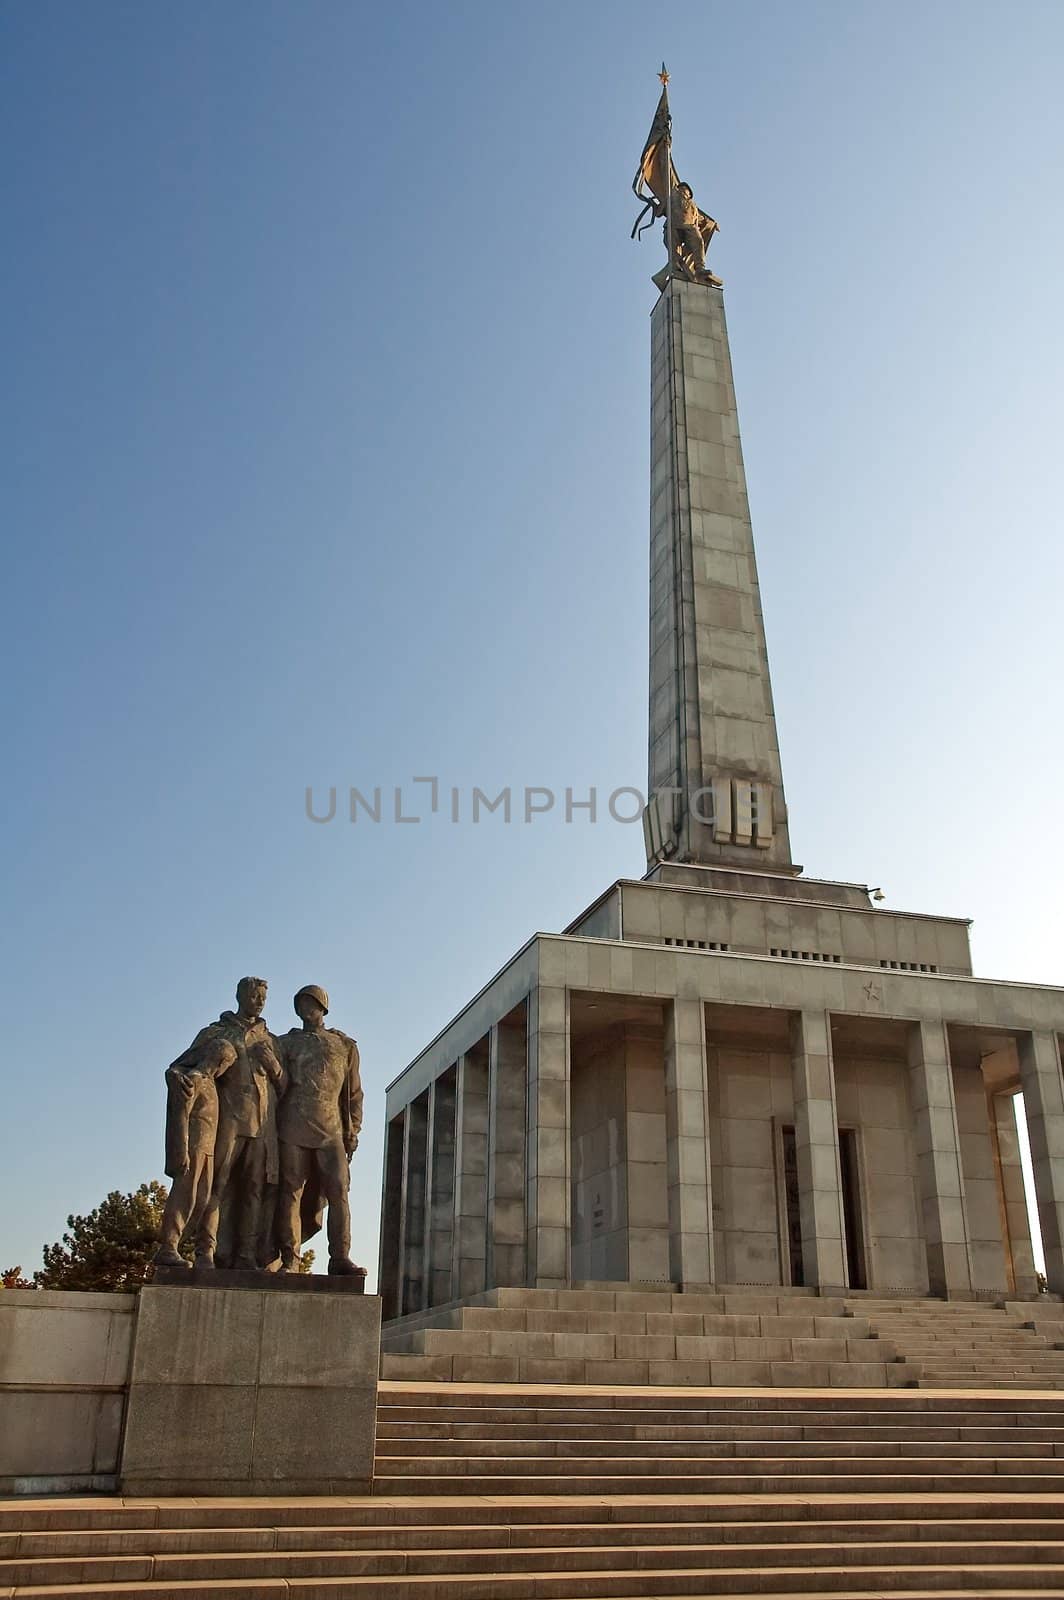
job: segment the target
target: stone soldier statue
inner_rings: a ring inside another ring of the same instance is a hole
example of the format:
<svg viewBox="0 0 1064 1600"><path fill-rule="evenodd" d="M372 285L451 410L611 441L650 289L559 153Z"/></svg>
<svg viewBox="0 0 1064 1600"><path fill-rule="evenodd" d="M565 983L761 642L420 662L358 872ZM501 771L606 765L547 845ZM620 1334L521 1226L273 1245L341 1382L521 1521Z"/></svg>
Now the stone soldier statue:
<svg viewBox="0 0 1064 1600"><path fill-rule="evenodd" d="M357 1145L362 1122L363 1096L359 1072L359 1053L355 1040L323 1023L329 1008L328 994L317 985L307 985L294 996L294 1007L303 1024L273 1041L288 1084L277 1111L280 1146L280 1188L277 1211L277 1235L283 1271L296 1271L302 1242L320 1227L322 1209L328 1204L329 1273L350 1274L362 1271L350 1259L349 1161Z"/></svg>
<svg viewBox="0 0 1064 1600"><path fill-rule="evenodd" d="M214 1151L219 1119L219 1105L216 1080L237 1061L237 1049L220 1033L205 1028L195 1043L167 1068L166 1173L173 1181L164 1211L159 1248L154 1259L156 1265L187 1267L178 1247L186 1230L195 1235L213 1187Z"/></svg>
<svg viewBox="0 0 1064 1600"><path fill-rule="evenodd" d="M266 980L245 976L237 985L237 1011L224 1011L217 1021L200 1031L186 1055L198 1054L219 1040L233 1048L234 1061L216 1076L219 1102L217 1133L214 1146L213 1179L196 1236L196 1268L212 1268L218 1251L221 1265L253 1270L261 1266L259 1244L263 1196L266 1185L277 1181L276 1102L286 1083L262 1014L267 992ZM223 1250L218 1250L220 1223L226 1236Z"/></svg>

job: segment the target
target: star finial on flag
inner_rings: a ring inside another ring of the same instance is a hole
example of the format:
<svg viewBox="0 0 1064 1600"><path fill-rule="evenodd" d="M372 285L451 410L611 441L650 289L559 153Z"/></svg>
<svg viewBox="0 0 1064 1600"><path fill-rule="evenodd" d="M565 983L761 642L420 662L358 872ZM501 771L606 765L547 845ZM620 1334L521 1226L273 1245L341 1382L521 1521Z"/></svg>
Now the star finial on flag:
<svg viewBox="0 0 1064 1600"><path fill-rule="evenodd" d="M660 73L658 75L663 87L666 87L670 80L670 76L663 61Z"/></svg>

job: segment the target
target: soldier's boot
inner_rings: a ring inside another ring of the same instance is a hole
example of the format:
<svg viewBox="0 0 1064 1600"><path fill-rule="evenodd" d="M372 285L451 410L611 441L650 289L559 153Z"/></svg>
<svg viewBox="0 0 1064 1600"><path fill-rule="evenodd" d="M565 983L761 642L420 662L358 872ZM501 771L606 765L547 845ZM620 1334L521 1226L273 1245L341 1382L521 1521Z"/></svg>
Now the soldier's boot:
<svg viewBox="0 0 1064 1600"><path fill-rule="evenodd" d="M364 1271L350 1259L351 1232L349 1199L347 1190L345 1165L340 1181L328 1183L326 1189L328 1204L327 1232L329 1251L328 1274L332 1276L358 1275Z"/></svg>
<svg viewBox="0 0 1064 1600"><path fill-rule="evenodd" d="M296 1251L289 1248L282 1248L281 1255L281 1262L279 1270L284 1273L298 1273L300 1269L299 1257Z"/></svg>
<svg viewBox="0 0 1064 1600"><path fill-rule="evenodd" d="M181 1257L178 1248L183 1233L185 1220L179 1202L175 1205L173 1196L171 1196L164 1211L160 1232L159 1244L152 1265L171 1267L188 1267L188 1262Z"/></svg>
<svg viewBox="0 0 1064 1600"><path fill-rule="evenodd" d="M330 1257L328 1269L328 1275L365 1275L365 1269L355 1264L350 1258L346 1257Z"/></svg>
<svg viewBox="0 0 1064 1600"><path fill-rule="evenodd" d="M175 1246L169 1242L163 1241L153 1258L153 1266L162 1266L184 1268L188 1268L189 1264L179 1253Z"/></svg>
<svg viewBox="0 0 1064 1600"><path fill-rule="evenodd" d="M194 1271L215 1270L214 1248L201 1246L196 1249L194 1261Z"/></svg>

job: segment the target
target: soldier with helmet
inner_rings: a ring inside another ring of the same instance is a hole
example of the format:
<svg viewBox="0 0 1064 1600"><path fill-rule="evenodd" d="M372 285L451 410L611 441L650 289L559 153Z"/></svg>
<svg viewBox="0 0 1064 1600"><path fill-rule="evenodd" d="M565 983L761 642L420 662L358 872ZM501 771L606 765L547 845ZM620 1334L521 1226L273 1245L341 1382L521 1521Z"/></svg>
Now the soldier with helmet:
<svg viewBox="0 0 1064 1600"><path fill-rule="evenodd" d="M322 1208L328 1204L329 1273L350 1274L362 1271L350 1259L349 1161L357 1145L362 1122L363 1096L359 1072L359 1053L355 1039L323 1024L329 1008L327 991L316 985L306 985L294 996L294 1007L303 1025L273 1040L288 1081L278 1109L280 1183L277 1206L276 1229L283 1271L296 1271L302 1242L317 1227L304 1228L308 1215L320 1224Z"/></svg>

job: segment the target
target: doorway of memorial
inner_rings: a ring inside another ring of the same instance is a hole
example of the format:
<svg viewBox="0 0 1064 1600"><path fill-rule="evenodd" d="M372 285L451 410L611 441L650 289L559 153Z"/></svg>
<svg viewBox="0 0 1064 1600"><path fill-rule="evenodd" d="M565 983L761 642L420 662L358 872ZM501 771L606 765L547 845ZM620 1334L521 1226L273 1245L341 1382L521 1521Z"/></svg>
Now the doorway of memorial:
<svg viewBox="0 0 1064 1600"><path fill-rule="evenodd" d="M805 1283L802 1249L800 1197L795 1129L793 1125L784 1125L781 1130L784 1204L786 1235L787 1259L789 1263L789 1280L792 1286L801 1287Z"/></svg>
<svg viewBox="0 0 1064 1600"><path fill-rule="evenodd" d="M854 1128L839 1128L840 1171L848 1282L850 1289L867 1289L857 1136Z"/></svg>
<svg viewBox="0 0 1064 1600"><path fill-rule="evenodd" d="M848 1283L851 1289L867 1288L866 1257L857 1138L855 1128L839 1129L840 1176ZM785 1124L781 1129L781 1143L783 1203L790 1284L798 1288L805 1283L802 1243L800 1193L795 1127Z"/></svg>

